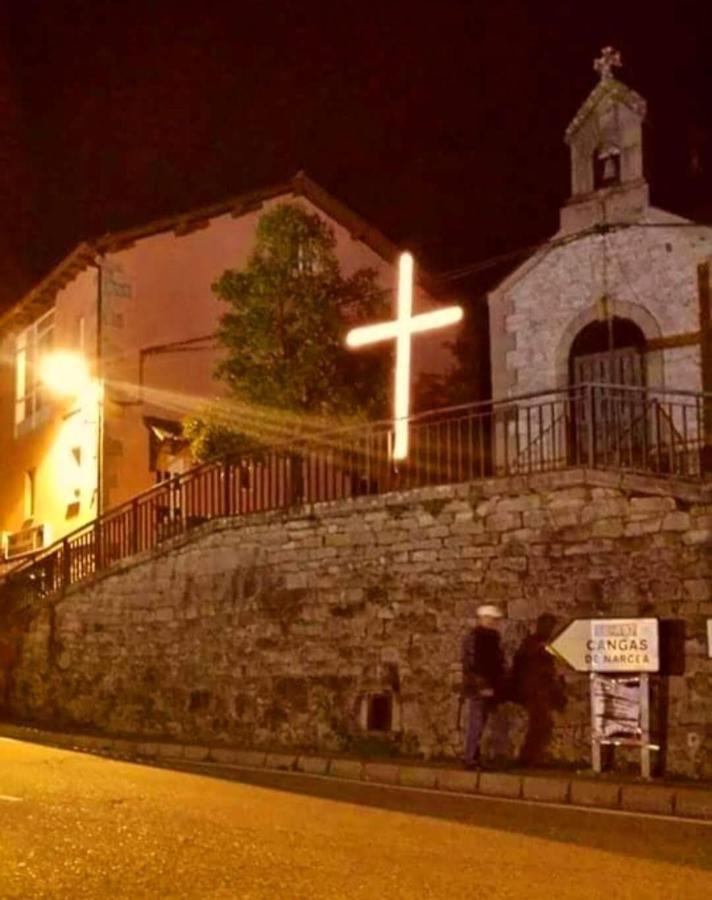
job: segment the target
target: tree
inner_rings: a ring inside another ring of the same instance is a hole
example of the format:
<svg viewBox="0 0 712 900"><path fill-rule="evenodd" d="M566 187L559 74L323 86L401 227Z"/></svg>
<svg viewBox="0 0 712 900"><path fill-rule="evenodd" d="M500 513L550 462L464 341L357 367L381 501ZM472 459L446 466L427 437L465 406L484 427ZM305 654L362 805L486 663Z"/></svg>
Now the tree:
<svg viewBox="0 0 712 900"><path fill-rule="evenodd" d="M215 374L228 385L231 396L244 411L229 430L241 433L235 440L224 436L225 416L204 415L187 423L186 433L198 458L215 455L230 445L247 449L251 442L264 445L275 432L275 411L282 411L285 426L293 432L300 417L316 416L321 422L341 423L349 419L381 416L385 413L388 361L383 351L355 353L345 348L345 333L354 323L386 316L386 293L377 284L375 271L363 268L348 277L343 277L335 251L336 240L332 229L319 215L294 202L284 202L262 216L258 222L255 248L243 270L227 269L213 286L214 293L227 305L216 336L226 352ZM261 411L252 418L244 412L247 405Z"/></svg>

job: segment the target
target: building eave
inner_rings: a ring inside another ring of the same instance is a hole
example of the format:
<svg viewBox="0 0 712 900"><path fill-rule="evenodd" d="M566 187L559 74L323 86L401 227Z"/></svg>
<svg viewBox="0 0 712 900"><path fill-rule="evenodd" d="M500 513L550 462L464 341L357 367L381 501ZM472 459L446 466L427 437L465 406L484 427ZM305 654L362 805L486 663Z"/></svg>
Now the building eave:
<svg viewBox="0 0 712 900"><path fill-rule="evenodd" d="M295 176L283 182L228 198L223 201L157 219L136 227L107 233L98 238L80 243L16 303L0 316L0 335L22 328L50 309L59 291L63 288L98 257L130 248L136 242L156 235L172 232L179 237L207 227L212 219L225 215L231 215L236 218L258 209L267 201L286 195L302 196L347 230L353 239L361 242L389 264L395 264L400 251L398 247L365 219L332 195L303 172L298 172ZM431 276L420 268L417 280L424 289L435 297L439 292Z"/></svg>

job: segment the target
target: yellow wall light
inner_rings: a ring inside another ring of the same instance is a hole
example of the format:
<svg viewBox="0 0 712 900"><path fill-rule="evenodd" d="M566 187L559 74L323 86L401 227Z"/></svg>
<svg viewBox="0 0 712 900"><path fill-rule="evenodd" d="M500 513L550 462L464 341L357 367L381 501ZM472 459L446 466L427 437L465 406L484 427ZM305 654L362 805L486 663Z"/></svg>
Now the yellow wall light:
<svg viewBox="0 0 712 900"><path fill-rule="evenodd" d="M79 354L67 351L55 351L48 354L41 360L39 373L42 383L55 395L61 397L77 397L85 391L90 383L90 376L86 360Z"/></svg>

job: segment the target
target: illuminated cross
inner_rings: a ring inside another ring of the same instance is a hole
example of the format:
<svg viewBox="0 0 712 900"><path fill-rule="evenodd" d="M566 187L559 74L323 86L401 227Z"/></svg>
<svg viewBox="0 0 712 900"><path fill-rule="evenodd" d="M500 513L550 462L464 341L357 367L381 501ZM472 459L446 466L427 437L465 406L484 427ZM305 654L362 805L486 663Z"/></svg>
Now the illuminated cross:
<svg viewBox="0 0 712 900"><path fill-rule="evenodd" d="M410 380L412 335L447 326L461 320L463 312L461 307L455 306L416 315L412 315L413 295L413 256L409 253L402 253L399 260L397 320L356 328L347 333L346 343L349 347L357 348L390 339L396 339L396 351L394 397L394 441L392 453L393 459L406 459L408 452L408 424L410 404Z"/></svg>
<svg viewBox="0 0 712 900"><path fill-rule="evenodd" d="M601 57L595 60L593 65L594 70L598 72L602 81L606 81L613 78L613 67L618 68L622 66L622 58L620 52L610 46L601 49Z"/></svg>

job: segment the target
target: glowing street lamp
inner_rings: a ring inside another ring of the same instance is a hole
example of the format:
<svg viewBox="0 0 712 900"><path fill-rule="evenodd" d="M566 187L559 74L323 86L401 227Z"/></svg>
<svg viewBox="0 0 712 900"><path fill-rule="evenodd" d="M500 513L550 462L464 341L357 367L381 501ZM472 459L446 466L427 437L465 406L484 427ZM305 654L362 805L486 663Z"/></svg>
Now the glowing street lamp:
<svg viewBox="0 0 712 900"><path fill-rule="evenodd" d="M348 333L346 342L349 347L358 348L389 339L396 339L396 351L394 397L394 440L392 456L395 460L405 459L408 454L408 425L410 406L411 343L413 334L426 332L456 323L462 319L463 311L461 307L454 306L416 315L412 315L413 293L413 256L406 252L401 254L399 261L397 308L397 320L355 328Z"/></svg>
<svg viewBox="0 0 712 900"><path fill-rule="evenodd" d="M44 356L40 363L39 372L42 383L55 395L61 397L78 397L90 386L91 380L86 360L79 354L67 351L54 351Z"/></svg>

